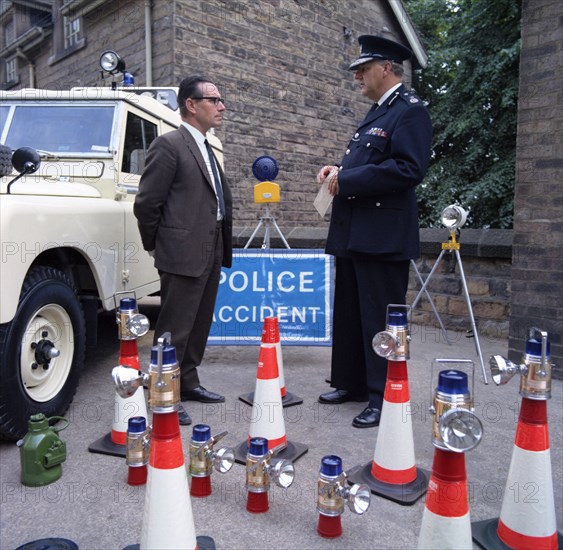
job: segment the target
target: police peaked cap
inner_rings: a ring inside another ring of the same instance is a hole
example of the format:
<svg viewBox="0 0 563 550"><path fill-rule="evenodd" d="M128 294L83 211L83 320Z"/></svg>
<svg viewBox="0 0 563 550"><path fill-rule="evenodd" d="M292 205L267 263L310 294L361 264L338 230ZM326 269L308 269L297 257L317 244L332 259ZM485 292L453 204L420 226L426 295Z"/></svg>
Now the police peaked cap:
<svg viewBox="0 0 563 550"><path fill-rule="evenodd" d="M359 58L350 64L349 70L356 70L362 64L375 60L389 60L401 64L405 60L409 59L412 55L412 51L408 48L398 43L388 39L377 36L369 35L361 35L358 39L361 49Z"/></svg>

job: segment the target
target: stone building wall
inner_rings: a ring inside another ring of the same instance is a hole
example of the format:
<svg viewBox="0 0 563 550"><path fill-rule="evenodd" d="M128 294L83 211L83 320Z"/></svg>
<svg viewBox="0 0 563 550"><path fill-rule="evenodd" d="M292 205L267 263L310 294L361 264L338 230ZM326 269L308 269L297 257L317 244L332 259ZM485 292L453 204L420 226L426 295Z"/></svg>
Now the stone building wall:
<svg viewBox="0 0 563 550"><path fill-rule="evenodd" d="M370 102L362 97L348 68L359 52L357 37L364 33L378 34L407 43L397 19L386 0L357 0L353 2L332 0L265 0L248 2L225 0L152 0L151 14L153 86L175 86L188 74L203 73L218 84L227 104L223 127L217 132L225 147L226 169L233 190L235 224L250 228L262 208L253 202L254 179L251 168L255 158L265 155L273 156L280 166L276 183L280 183L282 202L272 206L272 211L285 230L305 225L328 226L328 217L320 219L312 204L318 188L314 178L319 167L328 162L339 162L350 136L369 108ZM53 62L54 32L26 56L33 60L37 88L66 89L76 86L104 86L98 62L101 53L108 49L115 50L125 60L127 71L132 73L138 86L146 86L145 47L145 2L141 0L115 0L105 2L82 17L85 46ZM19 87L29 86L27 71L21 70ZM410 80L411 64L405 63L406 81ZM81 2L74 14L79 14L88 3Z"/></svg>
<svg viewBox="0 0 563 550"><path fill-rule="evenodd" d="M552 361L558 365L558 376L562 375L563 359L563 94L560 75L563 70L563 6L556 0L524 0L522 6L522 46L520 66L520 86L517 135L514 234L512 266L512 302L510 322L509 354L513 360L520 360L529 328L537 327L548 332L551 345Z"/></svg>

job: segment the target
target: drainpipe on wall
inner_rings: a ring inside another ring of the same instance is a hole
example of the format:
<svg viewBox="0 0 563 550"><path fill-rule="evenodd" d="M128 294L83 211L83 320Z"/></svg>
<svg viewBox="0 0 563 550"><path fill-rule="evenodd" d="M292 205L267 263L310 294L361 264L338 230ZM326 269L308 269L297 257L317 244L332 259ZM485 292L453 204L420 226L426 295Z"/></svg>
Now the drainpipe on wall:
<svg viewBox="0 0 563 550"><path fill-rule="evenodd" d="M152 36L151 32L152 26L151 0L145 0L144 4L145 8L145 52L146 62L145 60L146 68L146 86L152 86Z"/></svg>

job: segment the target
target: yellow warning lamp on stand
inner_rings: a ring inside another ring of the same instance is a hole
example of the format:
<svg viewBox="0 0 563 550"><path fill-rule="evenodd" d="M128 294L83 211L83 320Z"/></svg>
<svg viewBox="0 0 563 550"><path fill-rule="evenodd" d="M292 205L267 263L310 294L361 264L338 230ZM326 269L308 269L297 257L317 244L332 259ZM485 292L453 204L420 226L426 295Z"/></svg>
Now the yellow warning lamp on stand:
<svg viewBox="0 0 563 550"><path fill-rule="evenodd" d="M264 225L264 237L261 249L270 248L270 226L274 226L286 248L290 247L276 222L275 218L270 214L269 203L278 203L281 201L280 194L280 186L271 180L275 179L278 173L278 166L276 160L266 155L258 158L254 162L252 168L253 174L261 183L254 185L254 202L257 204L265 204L265 215L261 216L259 223L244 247L246 250L253 240L261 226Z"/></svg>

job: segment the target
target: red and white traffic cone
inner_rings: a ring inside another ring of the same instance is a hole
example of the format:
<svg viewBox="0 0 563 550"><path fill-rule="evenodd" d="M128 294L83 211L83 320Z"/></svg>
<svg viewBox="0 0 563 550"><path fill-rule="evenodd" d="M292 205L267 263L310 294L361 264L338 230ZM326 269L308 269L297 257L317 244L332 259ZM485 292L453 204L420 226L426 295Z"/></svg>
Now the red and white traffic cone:
<svg viewBox="0 0 563 550"><path fill-rule="evenodd" d="M563 535L557 531L551 465L547 413L547 400L551 398L552 365L550 359L550 345L547 331L534 327L530 329L521 364L516 364L500 355L491 357L490 364L494 382L498 385L506 384L515 374L520 374L520 393L522 400L515 440L500 517L473 523L473 538L481 546L487 549L503 549L507 547L517 550L532 548L550 550L563 547ZM533 489L533 494L527 492Z"/></svg>
<svg viewBox="0 0 563 550"><path fill-rule="evenodd" d="M563 537L557 532L554 499L547 416L547 401L530 399L523 396L514 447L501 509L500 518L473 523L475 541L485 548L502 548L506 546L516 550L526 550L530 548L545 550L553 550L563 546ZM515 498L514 487L523 490L527 487L534 487L533 498Z"/></svg>
<svg viewBox="0 0 563 550"><path fill-rule="evenodd" d="M188 483L177 412L154 414L151 438L151 445L140 548L145 549L197 549L197 543Z"/></svg>
<svg viewBox="0 0 563 550"><path fill-rule="evenodd" d="M268 451L283 444L287 447L276 456L291 461L295 460L307 452L309 448L302 444L291 442L287 440L281 397L277 359L277 355L275 327L271 323L267 323L268 329L263 331L262 341L259 356L253 405L248 439L235 450L235 461L246 465L246 457L250 439L254 437L260 437L268 440Z"/></svg>
<svg viewBox="0 0 563 550"><path fill-rule="evenodd" d="M366 483L373 493L404 505L412 505L425 493L428 481L428 472L416 467L407 368L407 361L388 361L388 371L379 427L373 461L362 467L355 467L347 473L350 483Z"/></svg>
<svg viewBox="0 0 563 550"><path fill-rule="evenodd" d="M282 406L287 407L294 406L303 403L303 399L286 390L283 360L283 355L279 330L279 322L277 317L268 317L264 319L264 324L262 334L262 342L269 341L274 341L276 345L279 382L282 401ZM240 400L252 406L254 402L254 392L239 396Z"/></svg>
<svg viewBox="0 0 563 550"><path fill-rule="evenodd" d="M92 452L124 457L126 456L126 449L128 420L133 417L140 416L148 418L146 403L143 387L139 386L132 397L122 398L116 391L114 398L114 412L111 432L105 435L91 444L88 449ZM118 365L126 366L140 371L140 365L138 351L137 338L126 329L124 319L130 317L134 314L139 318L144 316L137 314L136 300L129 298L125 298L120 301L120 307L117 314L119 329L120 347Z"/></svg>
<svg viewBox="0 0 563 550"><path fill-rule="evenodd" d="M215 548L214 541L209 537L196 537L187 474L184 459L177 408L180 401L179 381L180 369L176 360L175 348L169 345L171 334L166 332L158 340L158 345L151 348L151 362L149 366L148 381L150 400L149 404L153 414L148 471L140 545L126 547L144 550L194 549ZM112 373L117 389L127 394L132 385L139 383L141 378L130 377L129 368L117 367Z"/></svg>
<svg viewBox="0 0 563 550"><path fill-rule="evenodd" d="M433 461L432 472L428 485L428 489L418 544L419 550L444 549L472 549L472 542L469 504L464 454L436 448Z"/></svg>

